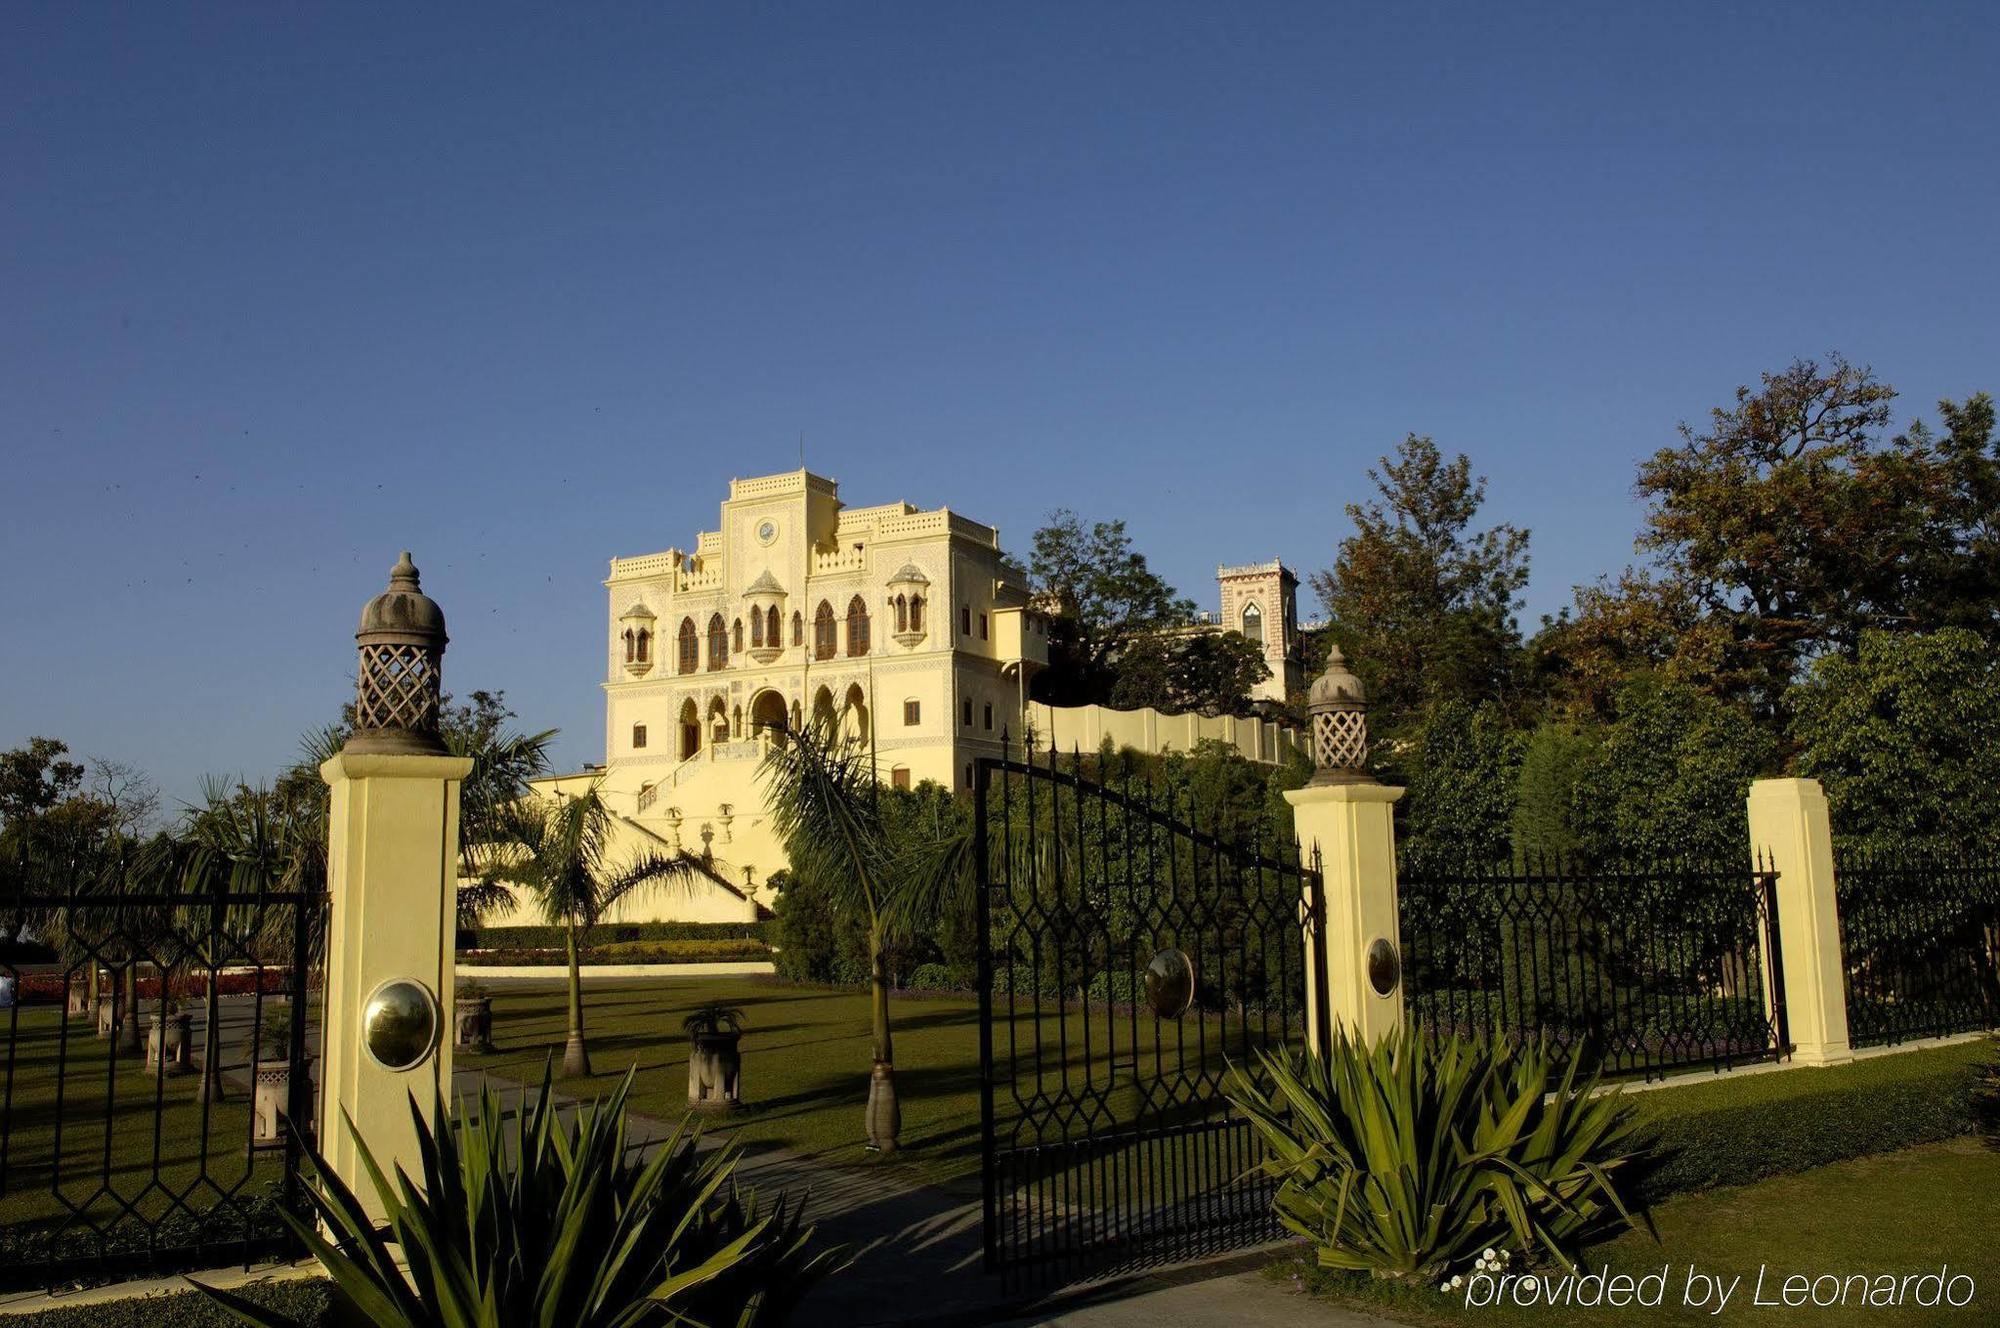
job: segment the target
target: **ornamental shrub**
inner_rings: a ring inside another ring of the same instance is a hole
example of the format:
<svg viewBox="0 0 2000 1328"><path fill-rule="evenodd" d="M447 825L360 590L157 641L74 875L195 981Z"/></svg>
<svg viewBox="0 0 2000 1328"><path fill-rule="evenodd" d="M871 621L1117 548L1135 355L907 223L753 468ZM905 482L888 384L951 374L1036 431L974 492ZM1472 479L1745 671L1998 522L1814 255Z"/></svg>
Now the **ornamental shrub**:
<svg viewBox="0 0 2000 1328"><path fill-rule="evenodd" d="M1639 1147L1628 1102L1619 1094L1594 1095L1595 1077L1579 1083L1574 1061L1551 1092L1552 1056L1546 1047L1442 1035L1407 1026L1371 1047L1338 1032L1328 1058L1260 1052L1261 1074L1232 1069L1226 1091L1266 1145L1262 1170L1280 1183L1273 1203L1283 1225L1312 1244L1322 1268L1369 1272L1380 1279L1433 1283L1470 1268L1486 1249L1511 1246L1529 1258L1546 1257L1568 1267L1584 1244L1605 1238L1632 1221L1620 1189Z"/></svg>

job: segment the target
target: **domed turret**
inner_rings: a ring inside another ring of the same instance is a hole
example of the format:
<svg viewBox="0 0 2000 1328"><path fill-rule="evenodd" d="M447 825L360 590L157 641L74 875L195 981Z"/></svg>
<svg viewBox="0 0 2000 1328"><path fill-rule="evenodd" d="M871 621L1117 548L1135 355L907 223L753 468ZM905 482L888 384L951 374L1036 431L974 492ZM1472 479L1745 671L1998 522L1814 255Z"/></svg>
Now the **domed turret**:
<svg viewBox="0 0 2000 1328"><path fill-rule="evenodd" d="M389 588L366 603L356 635L359 652L355 728L345 750L357 752L440 754L447 752L438 730L441 695L441 658L448 640L443 611L421 588L419 574L406 550L390 573Z"/></svg>
<svg viewBox="0 0 2000 1328"><path fill-rule="evenodd" d="M1368 750L1365 688L1360 678L1349 668L1337 643L1330 647L1326 667L1308 690L1308 711L1316 773L1311 782L1315 784L1369 782L1364 768Z"/></svg>

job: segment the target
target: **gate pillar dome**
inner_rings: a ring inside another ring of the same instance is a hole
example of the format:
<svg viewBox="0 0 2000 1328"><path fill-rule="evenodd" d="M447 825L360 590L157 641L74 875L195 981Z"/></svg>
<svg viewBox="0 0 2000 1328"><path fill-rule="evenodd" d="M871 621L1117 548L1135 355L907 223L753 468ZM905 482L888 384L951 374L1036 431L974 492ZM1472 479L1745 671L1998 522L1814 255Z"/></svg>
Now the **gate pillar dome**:
<svg viewBox="0 0 2000 1328"><path fill-rule="evenodd" d="M1401 1026L1404 1018L1400 924L1393 809L1404 790L1383 785L1367 773L1366 691L1335 645L1323 672L1310 688L1308 708L1316 773L1306 787L1284 793L1293 810L1296 836L1308 867L1317 864L1323 878L1325 916L1306 942L1324 948L1324 963L1307 964L1309 987L1323 970L1328 985L1323 1003L1315 990L1308 1002L1309 1046L1327 1045L1315 1023L1323 1005L1334 1025L1371 1045Z"/></svg>
<svg viewBox="0 0 2000 1328"><path fill-rule="evenodd" d="M439 732L440 664L446 641L443 614L419 585L417 570L404 552L387 590L368 604L356 636L359 647L356 731L340 752L320 766L331 793L327 868L330 898L317 1139L329 1166L379 1219L379 1202L355 1146L357 1133L386 1173L423 1174L410 1102L429 1120L440 1093L450 1098L460 789L473 762L448 754Z"/></svg>

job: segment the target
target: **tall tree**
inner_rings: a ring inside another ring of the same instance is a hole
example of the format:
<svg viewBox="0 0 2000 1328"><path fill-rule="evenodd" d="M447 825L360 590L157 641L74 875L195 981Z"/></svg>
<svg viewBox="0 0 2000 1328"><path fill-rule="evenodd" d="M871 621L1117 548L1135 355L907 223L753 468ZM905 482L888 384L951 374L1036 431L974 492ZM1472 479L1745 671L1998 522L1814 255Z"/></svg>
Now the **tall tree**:
<svg viewBox="0 0 2000 1328"><path fill-rule="evenodd" d="M688 853L642 852L626 862L614 863L610 856L614 817L594 786L579 795L562 795L554 802L528 798L510 806L505 815L511 852L494 855L494 873L529 892L550 924L565 928L568 985L567 998L568 1025L564 1059L565 1075L590 1075L580 974L580 942L616 902L643 886L661 884L687 889L708 876L702 860Z"/></svg>
<svg viewBox="0 0 2000 1328"><path fill-rule="evenodd" d="M1034 682L1038 699L1064 705L1107 702L1117 679L1117 659L1139 639L1154 631L1191 624L1196 613L1193 602L1181 597L1147 565L1145 557L1134 549L1123 521L1096 522L1087 529L1074 512L1059 508L1034 535L1030 572L1038 605L1050 618L1050 666Z"/></svg>
<svg viewBox="0 0 2000 1328"><path fill-rule="evenodd" d="M1239 632L1210 629L1195 629L1178 632L1160 632L1138 638L1116 659L1116 676L1107 699L1110 705L1121 709L1154 708L1166 713L1248 714L1250 691L1271 675L1260 644L1251 642Z"/></svg>
<svg viewBox="0 0 2000 1328"><path fill-rule="evenodd" d="M1448 699L1472 703L1504 697L1520 642L1516 613L1528 575L1528 532L1507 523L1473 529L1485 499L1486 479L1473 476L1469 458L1461 454L1447 461L1431 438L1411 434L1368 475L1379 496L1364 504L1347 505L1356 531L1341 542L1333 569L1315 573L1310 582L1330 615L1334 632L1369 686L1380 726L1393 734L1426 705Z"/></svg>

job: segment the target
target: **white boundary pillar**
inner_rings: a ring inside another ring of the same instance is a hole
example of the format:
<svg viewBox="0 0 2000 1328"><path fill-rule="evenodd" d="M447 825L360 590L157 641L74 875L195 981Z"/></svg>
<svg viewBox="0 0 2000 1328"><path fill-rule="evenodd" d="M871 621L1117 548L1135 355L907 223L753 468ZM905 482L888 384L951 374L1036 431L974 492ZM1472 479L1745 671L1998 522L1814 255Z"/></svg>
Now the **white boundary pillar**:
<svg viewBox="0 0 2000 1328"><path fill-rule="evenodd" d="M1754 866L1758 859L1778 872L1776 892L1785 1006L1795 1064L1819 1066L1852 1060L1848 1029L1844 968L1828 801L1816 780L1790 778L1753 781L1747 800L1748 826Z"/></svg>
<svg viewBox="0 0 2000 1328"><path fill-rule="evenodd" d="M422 1173L411 1101L429 1122L440 1094L450 1099L460 792L473 761L448 754L438 732L445 630L442 612L421 590L416 569L404 553L385 593L370 601L361 617L355 733L340 752L320 766L331 793L328 852L329 916L317 1145L331 1168L377 1219L383 1215L372 1183L360 1163L357 1133L386 1175Z"/></svg>

